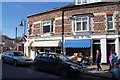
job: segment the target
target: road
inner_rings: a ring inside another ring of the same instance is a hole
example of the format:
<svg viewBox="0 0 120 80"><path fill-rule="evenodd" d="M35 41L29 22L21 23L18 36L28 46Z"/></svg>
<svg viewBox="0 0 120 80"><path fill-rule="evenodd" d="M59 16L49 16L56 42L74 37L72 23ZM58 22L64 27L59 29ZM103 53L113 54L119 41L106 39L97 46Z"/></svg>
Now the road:
<svg viewBox="0 0 120 80"><path fill-rule="evenodd" d="M32 80L35 79L33 80L38 79L58 79L62 80L65 79L61 76L57 74L48 72L38 71L34 71L33 67L31 66L20 66L16 67L11 64L4 63L3 65L2 63L2 79L4 80L5 79L14 78L12 79L17 78L14 80L19 79L28 79ZM84 73L84 75L82 74L81 76L76 79L80 79L81 80L81 78L84 80L88 80L92 79L99 80L110 80L108 79L107 79L99 77L89 75L85 75Z"/></svg>

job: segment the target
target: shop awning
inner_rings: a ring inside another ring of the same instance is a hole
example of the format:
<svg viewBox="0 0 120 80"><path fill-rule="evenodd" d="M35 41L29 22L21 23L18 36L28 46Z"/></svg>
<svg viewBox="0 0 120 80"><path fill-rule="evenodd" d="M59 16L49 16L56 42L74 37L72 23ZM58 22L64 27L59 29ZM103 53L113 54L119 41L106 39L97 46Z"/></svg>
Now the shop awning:
<svg viewBox="0 0 120 80"><path fill-rule="evenodd" d="M59 41L39 41L37 42L33 42L31 46L34 47L56 47L61 45L61 42Z"/></svg>
<svg viewBox="0 0 120 80"><path fill-rule="evenodd" d="M90 47L91 45L91 40L65 40L64 45L64 47Z"/></svg>

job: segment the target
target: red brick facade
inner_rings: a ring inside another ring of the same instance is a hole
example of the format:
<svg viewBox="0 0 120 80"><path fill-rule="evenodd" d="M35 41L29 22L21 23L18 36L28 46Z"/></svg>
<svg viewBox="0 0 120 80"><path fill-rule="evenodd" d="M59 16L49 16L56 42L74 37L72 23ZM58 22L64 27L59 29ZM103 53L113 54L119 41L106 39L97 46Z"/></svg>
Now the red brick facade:
<svg viewBox="0 0 120 80"><path fill-rule="evenodd" d="M102 33L119 33L120 31L119 26L120 28L120 17L119 12L120 14L119 8L120 8L118 3L114 4L108 4L104 3L104 5L102 5L99 3L100 4L87 5L87 4L83 6L79 5L80 6L75 6L70 8L66 8L66 11L64 13L64 27L65 35L73 35L72 26L72 19L70 19L70 16L74 15L83 14L90 14L92 13L93 15L91 21L91 23L92 27L91 25L92 30L91 30L93 34ZM29 25L33 25L33 33L32 35L28 35L28 38L33 37L41 37L41 23L38 23L34 24L36 22L43 21L41 20L46 20L54 18L55 19L54 22L54 35L52 36L61 36L62 34L62 11L59 9L55 9L57 10L49 11L47 13L47 11L40 14L35 15L28 17L28 21ZM109 31L107 29L107 13L109 12L113 12L114 18L114 22L115 30Z"/></svg>

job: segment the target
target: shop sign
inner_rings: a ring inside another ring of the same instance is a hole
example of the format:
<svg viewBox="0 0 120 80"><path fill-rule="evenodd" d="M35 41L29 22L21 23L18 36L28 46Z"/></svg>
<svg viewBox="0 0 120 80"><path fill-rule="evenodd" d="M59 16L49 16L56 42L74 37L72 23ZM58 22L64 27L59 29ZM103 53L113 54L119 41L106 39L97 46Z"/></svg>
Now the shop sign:
<svg viewBox="0 0 120 80"><path fill-rule="evenodd" d="M75 36L72 38L77 39L82 39L91 38L91 36Z"/></svg>

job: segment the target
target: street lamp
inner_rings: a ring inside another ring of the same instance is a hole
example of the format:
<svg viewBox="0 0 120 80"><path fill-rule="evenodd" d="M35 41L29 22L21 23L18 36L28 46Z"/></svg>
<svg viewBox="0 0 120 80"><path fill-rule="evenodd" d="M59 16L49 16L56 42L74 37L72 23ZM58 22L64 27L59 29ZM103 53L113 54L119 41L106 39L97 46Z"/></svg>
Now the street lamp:
<svg viewBox="0 0 120 80"><path fill-rule="evenodd" d="M16 32L15 36L16 38L16 43L17 41L17 26L15 30L16 30Z"/></svg>
<svg viewBox="0 0 120 80"><path fill-rule="evenodd" d="M22 19L20 24L19 25L19 26L23 26L24 28L24 34L25 36L26 24L26 20L24 19ZM23 23L24 23L24 24L23 25Z"/></svg>
<svg viewBox="0 0 120 80"><path fill-rule="evenodd" d="M26 20L24 19L22 19L20 24L19 25L19 26L23 26L24 28L24 33L23 37L25 37L26 25ZM22 43L22 48L24 53L24 43Z"/></svg>

